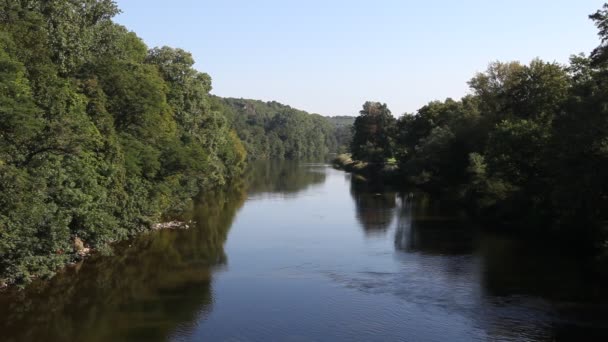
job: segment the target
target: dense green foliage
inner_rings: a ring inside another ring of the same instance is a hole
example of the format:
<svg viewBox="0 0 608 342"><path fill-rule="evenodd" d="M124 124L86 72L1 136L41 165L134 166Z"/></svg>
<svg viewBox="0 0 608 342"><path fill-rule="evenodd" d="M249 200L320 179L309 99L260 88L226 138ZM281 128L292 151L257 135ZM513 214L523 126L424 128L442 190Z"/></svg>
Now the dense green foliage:
<svg viewBox="0 0 608 342"><path fill-rule="evenodd" d="M524 227L546 228L597 246L604 244L606 224L608 220L608 91L608 63L606 43L608 39L608 3L591 17L599 28L602 44L588 56L578 55L572 57L569 65L545 62L537 59L526 65L516 62L491 64L485 72L478 74L468 82L472 93L459 100L432 101L413 114L405 114L395 122L389 118L389 112L385 105L367 102L356 122L352 148L353 158L370 162L383 162L392 157L397 158L400 182L415 185L435 193L454 194L480 214Z"/></svg>
<svg viewBox="0 0 608 342"><path fill-rule="evenodd" d="M353 137L351 143L351 150L353 158L367 162L378 163L383 161L392 156L394 129L394 124L395 120L386 104L382 104L377 102L365 102L359 116L355 120L353 127Z"/></svg>
<svg viewBox="0 0 608 342"><path fill-rule="evenodd" d="M215 98L219 106L223 106L231 119L235 129L243 143L250 159L319 159L324 157L330 152L338 151L337 129L338 125L332 123L328 118L315 114L310 114L273 101L269 102L254 100L227 98Z"/></svg>
<svg viewBox="0 0 608 342"><path fill-rule="evenodd" d="M91 247L104 251L109 244L146 229L164 213L179 207L199 191L222 185L241 173L244 167L245 151L226 116L214 109L208 94L211 88L211 77L193 69L193 56L182 50L165 47L150 50L136 35L110 20L119 11L112 0L2 1L0 5L0 194L0 283L25 282L35 276L49 275L60 266L76 257L74 242L77 237Z"/></svg>

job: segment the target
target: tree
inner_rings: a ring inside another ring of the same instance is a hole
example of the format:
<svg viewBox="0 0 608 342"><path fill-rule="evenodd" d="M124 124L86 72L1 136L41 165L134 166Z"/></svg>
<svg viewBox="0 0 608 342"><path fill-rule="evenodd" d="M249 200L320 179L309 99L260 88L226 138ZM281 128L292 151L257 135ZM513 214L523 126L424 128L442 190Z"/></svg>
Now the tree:
<svg viewBox="0 0 608 342"><path fill-rule="evenodd" d="M594 21L594 22L599 31L598 34L601 40L601 44L592 51L591 56L592 61L596 64L602 64L608 61L608 3L605 3L602 8L597 11L593 14L588 17Z"/></svg>
<svg viewBox="0 0 608 342"><path fill-rule="evenodd" d="M395 119L392 115L386 104L382 104L378 102L368 102L364 104L359 116L356 119L354 123L354 132L351 147L352 155L354 159L375 163L383 163L389 158L393 157L393 136L395 124Z"/></svg>

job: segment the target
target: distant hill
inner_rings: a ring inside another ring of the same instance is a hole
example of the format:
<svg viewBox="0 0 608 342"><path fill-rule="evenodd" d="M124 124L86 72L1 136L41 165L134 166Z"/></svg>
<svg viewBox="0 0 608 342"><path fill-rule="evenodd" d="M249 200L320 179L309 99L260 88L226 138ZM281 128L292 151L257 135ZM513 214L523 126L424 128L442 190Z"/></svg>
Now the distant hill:
<svg viewBox="0 0 608 342"><path fill-rule="evenodd" d="M356 117L350 116L335 116L326 118L333 124L335 128L336 146L336 153L344 153L350 151L350 146L352 139L353 129L353 125Z"/></svg>
<svg viewBox="0 0 608 342"><path fill-rule="evenodd" d="M339 128L344 126L343 120L336 120L316 114L312 114L274 101L265 101L237 98L227 98L215 97L216 105L223 107L217 109L224 112L231 122L248 153L249 159L319 159L331 152L339 152L337 135Z"/></svg>
<svg viewBox="0 0 608 342"><path fill-rule="evenodd" d="M353 125L356 118L357 117L351 116L333 116L331 117L327 117L328 120L337 127L351 126Z"/></svg>

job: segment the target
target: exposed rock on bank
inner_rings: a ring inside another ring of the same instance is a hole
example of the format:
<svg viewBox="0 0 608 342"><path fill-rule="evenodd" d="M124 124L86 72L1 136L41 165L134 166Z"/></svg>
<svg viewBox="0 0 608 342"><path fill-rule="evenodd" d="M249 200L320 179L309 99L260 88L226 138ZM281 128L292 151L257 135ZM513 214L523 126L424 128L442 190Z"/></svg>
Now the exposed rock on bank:
<svg viewBox="0 0 608 342"><path fill-rule="evenodd" d="M179 221L175 220L176 221L172 221L159 223L154 224L152 227L153 230L170 229L189 229L190 227L191 222L186 223L186 222Z"/></svg>
<svg viewBox="0 0 608 342"><path fill-rule="evenodd" d="M91 253L91 249L90 247L86 247L84 242L80 238L76 237L75 236L73 245L75 253L82 259Z"/></svg>

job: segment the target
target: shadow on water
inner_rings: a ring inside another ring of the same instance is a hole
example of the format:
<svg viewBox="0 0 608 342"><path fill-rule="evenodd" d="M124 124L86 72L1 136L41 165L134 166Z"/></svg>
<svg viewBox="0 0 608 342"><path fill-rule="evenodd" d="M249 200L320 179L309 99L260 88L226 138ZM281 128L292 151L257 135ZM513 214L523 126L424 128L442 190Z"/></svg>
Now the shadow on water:
<svg viewBox="0 0 608 342"><path fill-rule="evenodd" d="M545 299L569 301L607 299L595 280L588 259L578 258L552 244L537 240L526 240L480 228L466 218L464 214L449 203L433 199L422 192L412 194L399 194L401 206L398 211L395 239L396 250L411 253L417 252L437 256L447 256L470 255L480 261L480 271L482 284L487 294L495 296L506 296L521 295L541 297Z"/></svg>
<svg viewBox="0 0 608 342"><path fill-rule="evenodd" d="M600 281L587 260L574 257L569 253L542 241L526 241L480 228L466 218L464 212L450 202L438 200L420 192L399 192L352 178L350 190L356 207L357 220L366 232L389 232L394 227L395 258L403 265L400 271L383 278L381 289L407 302L419 304L426 308L435 306L468 317L489 339L544 341L579 341L583 335L586 341L608 341L608 296L605 290L606 284Z"/></svg>
<svg viewBox="0 0 608 342"><path fill-rule="evenodd" d="M399 193L401 207L398 213L395 237L395 246L397 250L408 252L418 252L442 255L465 255L473 252L475 245L478 231L455 206L432 199L428 194L417 192Z"/></svg>
<svg viewBox="0 0 608 342"><path fill-rule="evenodd" d="M481 262L481 277L480 281L485 296L502 304L509 304L521 302L527 303L531 298L538 300L537 304L551 313L546 324L551 336L558 341L608 341L608 296L605 290L607 284L601 280L593 270L591 261L584 259L574 258L570 254L549 245L525 242L496 235L485 235L480 240L478 252Z"/></svg>
<svg viewBox="0 0 608 342"><path fill-rule="evenodd" d="M148 233L116 246L115 255L108 257L95 256L78 265L69 268L49 281L38 281L22 291L14 289L0 296L0 341L148 341L165 340L177 331L189 331L211 311L213 306L212 271L226 262L223 246L234 217L247 196L241 187L225 191L216 191L199 199L191 212L185 215L197 223L188 230L167 230Z"/></svg>

